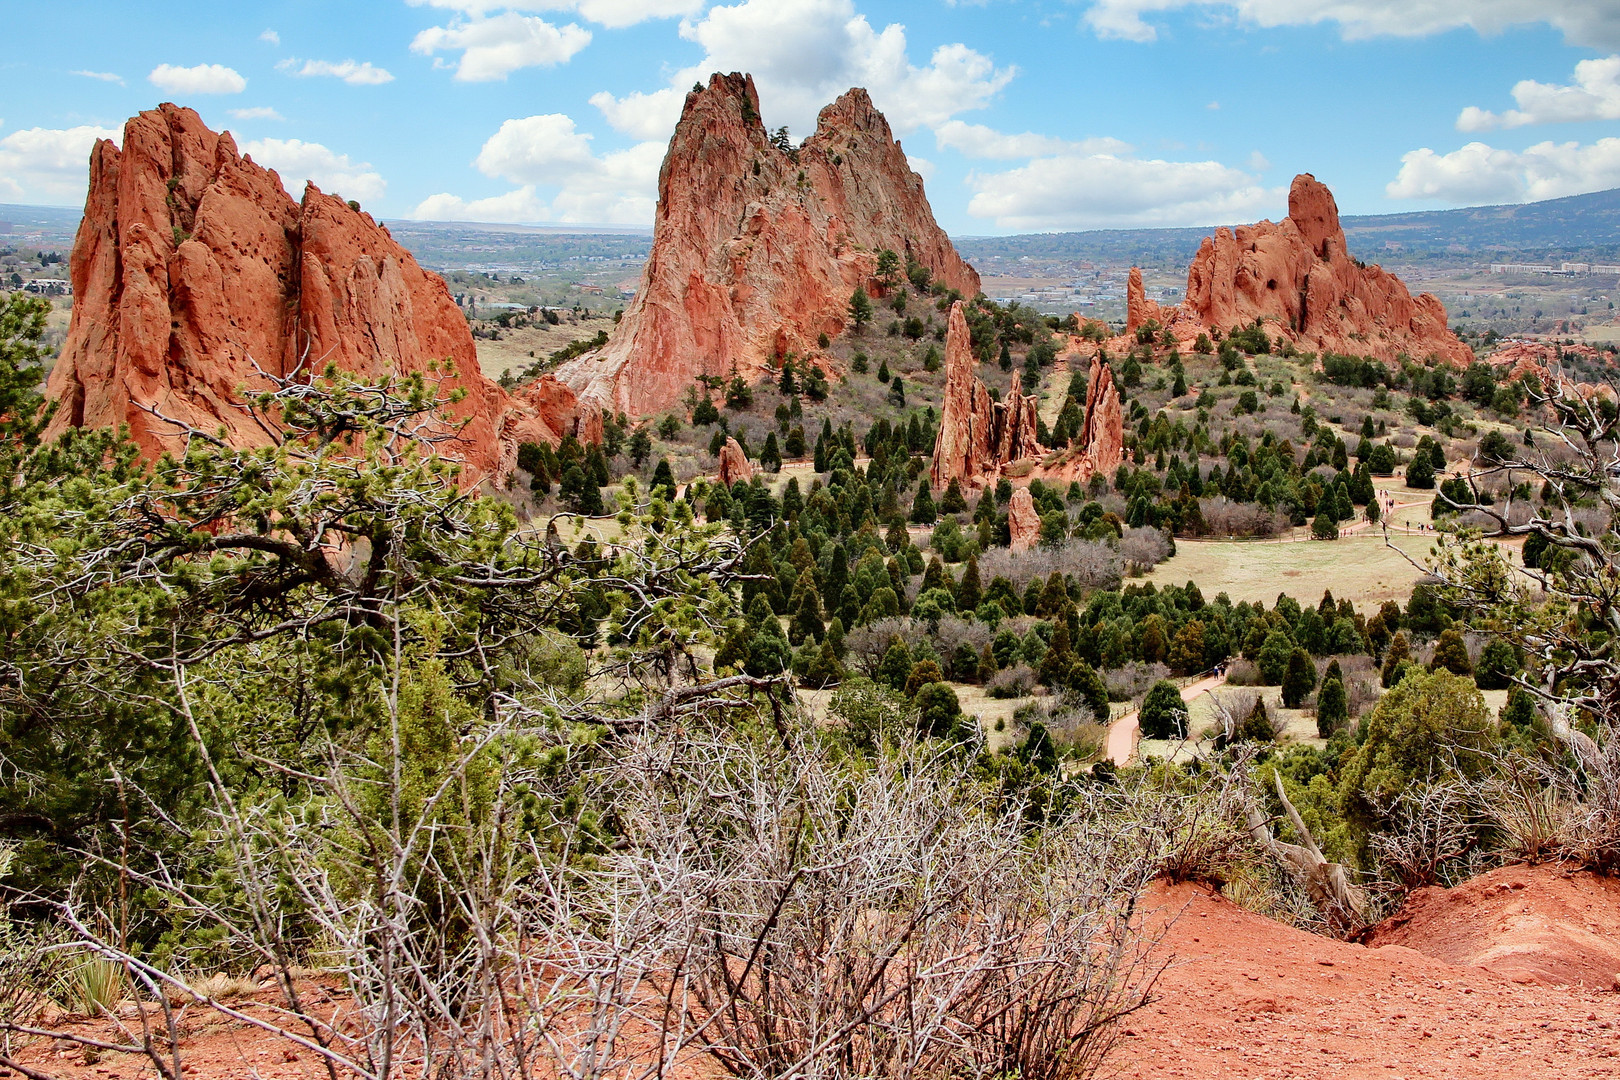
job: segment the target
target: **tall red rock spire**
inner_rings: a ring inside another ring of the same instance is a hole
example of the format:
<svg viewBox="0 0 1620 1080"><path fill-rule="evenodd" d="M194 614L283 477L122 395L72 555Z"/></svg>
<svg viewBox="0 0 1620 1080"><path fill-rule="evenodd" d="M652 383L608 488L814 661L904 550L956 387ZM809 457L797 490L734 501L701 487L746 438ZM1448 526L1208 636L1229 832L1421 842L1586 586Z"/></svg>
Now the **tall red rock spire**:
<svg viewBox="0 0 1620 1080"><path fill-rule="evenodd" d="M365 378L453 369L440 392L465 394L449 411L463 425L456 439L437 448L465 463L468 482L511 471L519 440L557 441L578 419L573 393L553 383L535 387L526 401L514 400L480 372L470 330L440 277L426 272L372 217L309 184L299 204L286 194L276 174L239 155L230 133L212 133L193 110L165 104L127 121L122 149L103 139L92 151L88 198L70 262L75 298L69 333L46 390L59 404L49 435L71 426L126 426L146 454L177 448L180 432L165 416L210 432L222 429L233 446L263 445L268 436L235 403L264 384L254 367L279 376L333 365Z"/></svg>
<svg viewBox="0 0 1620 1080"><path fill-rule="evenodd" d="M960 258L930 212L923 185L865 90L852 89L821 111L815 133L795 150L777 147L766 133L751 76L715 73L706 86L689 93L661 170L653 246L636 297L606 347L567 364L558 373L585 401L636 417L679 408L698 375L753 378L786 352L813 353L820 334L836 335L845 329L849 299L856 286L872 287L878 251L886 248L927 267L936 279L970 297L979 293L979 276Z"/></svg>

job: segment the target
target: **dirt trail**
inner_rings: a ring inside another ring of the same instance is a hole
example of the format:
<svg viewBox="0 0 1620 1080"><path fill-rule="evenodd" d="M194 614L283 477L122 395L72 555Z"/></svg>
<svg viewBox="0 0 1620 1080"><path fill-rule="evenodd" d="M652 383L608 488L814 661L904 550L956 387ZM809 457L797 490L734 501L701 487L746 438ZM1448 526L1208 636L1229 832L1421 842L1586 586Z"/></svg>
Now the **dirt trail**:
<svg viewBox="0 0 1620 1080"><path fill-rule="evenodd" d="M1103 758L1118 766L1126 765L1135 754L1140 734L1138 711L1134 709L1111 721L1105 741ZM1224 672L1218 675L1211 675L1182 688L1181 695L1184 702L1190 703L1198 697L1224 684L1226 677Z"/></svg>

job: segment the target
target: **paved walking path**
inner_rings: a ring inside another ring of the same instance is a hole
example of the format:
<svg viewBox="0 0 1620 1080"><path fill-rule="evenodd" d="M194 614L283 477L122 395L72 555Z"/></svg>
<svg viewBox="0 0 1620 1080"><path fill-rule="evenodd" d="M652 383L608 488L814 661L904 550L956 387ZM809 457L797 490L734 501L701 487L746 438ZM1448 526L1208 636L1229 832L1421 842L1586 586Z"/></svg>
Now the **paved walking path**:
<svg viewBox="0 0 1620 1080"><path fill-rule="evenodd" d="M1140 735L1138 710L1133 710L1111 721L1105 742L1103 758L1119 767L1128 763L1135 754ZM1180 692L1184 702L1190 703L1200 696L1224 684L1227 676L1223 673L1201 679L1183 688Z"/></svg>

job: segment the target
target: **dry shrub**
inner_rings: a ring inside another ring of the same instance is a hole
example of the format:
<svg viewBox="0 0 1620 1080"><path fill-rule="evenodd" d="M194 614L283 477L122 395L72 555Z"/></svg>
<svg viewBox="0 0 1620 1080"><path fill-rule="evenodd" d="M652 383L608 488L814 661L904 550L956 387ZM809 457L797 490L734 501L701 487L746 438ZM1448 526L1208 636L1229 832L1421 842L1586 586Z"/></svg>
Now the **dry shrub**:
<svg viewBox="0 0 1620 1080"><path fill-rule="evenodd" d="M1019 708L1014 718L1019 739L1025 736L1036 722L1044 726L1054 747L1060 753L1082 761L1094 757L1106 740L1107 730L1106 717L1100 721L1078 694L1066 693L1037 699Z"/></svg>
<svg viewBox="0 0 1620 1080"><path fill-rule="evenodd" d="M1263 685L1258 667L1253 662L1242 659L1235 659L1228 663L1226 671L1226 681L1227 685L1245 687Z"/></svg>
<svg viewBox="0 0 1620 1080"><path fill-rule="evenodd" d="M998 576L1008 578L1021 595L1031 580L1048 578L1054 570L1072 579L1085 589L1112 589L1118 587L1123 578L1123 562L1120 550L1107 543L1082 540L1072 540L1056 549L1039 547L1016 553L1007 548L994 548L979 555L981 580L986 584Z"/></svg>
<svg viewBox="0 0 1620 1080"><path fill-rule="evenodd" d="M876 676L878 666L893 640L897 636L911 647L927 633L925 623L906 617L890 617L854 628L846 636L846 646L850 663L869 678Z"/></svg>
<svg viewBox="0 0 1620 1080"><path fill-rule="evenodd" d="M941 619L933 635L937 652L944 657L950 657L965 643L976 653L980 653L984 647L991 642L993 636L986 623L975 621L971 622L957 616L946 616ZM916 639L908 639L908 644Z"/></svg>
<svg viewBox="0 0 1620 1080"><path fill-rule="evenodd" d="M987 696L997 699L1007 699L1028 696L1036 684L1036 672L1026 664L1017 664L996 671L985 684Z"/></svg>
<svg viewBox="0 0 1620 1080"><path fill-rule="evenodd" d="M508 702L447 767L438 794L397 820L349 821L368 805L356 794L379 783L375 770L334 750L311 804L243 807L216 790L216 828L198 838L220 864L240 867L241 907L217 909L180 879L147 878L191 925L212 928L235 956L272 968L280 998L250 1015L228 1003L234 981L191 977L119 949L96 930L95 913L64 907L64 927L105 966L130 970L136 991L172 1034L118 1049L147 1056L163 1076L184 1075L173 1003L259 1028L318 1059L332 1077L648 1079L709 1061L735 1076L931 1078L945 1076L1080 1080L1093 1074L1115 1037L1118 1020L1142 1004L1155 978L1135 916L1140 892L1161 867L1219 863L1197 815L1190 829L1184 808L1206 795L1166 795L1143 817L1115 791L1081 792L1071 814L1032 834L1023 804L976 781L973 753L915 739L908 718L875 757L854 764L808 720L791 714L738 723L743 700L716 684L675 695L602 741L581 740L574 726ZM338 1022L299 994L295 929L339 957L351 1002ZM473 776L491 782L489 814L446 826L436 801L462 799ZM562 807L612 807L615 844L589 815L566 810L520 831L518 807ZM417 912L440 889L463 936ZM509 736L526 749L489 776L489 750Z"/></svg>
<svg viewBox="0 0 1620 1080"><path fill-rule="evenodd" d="M1376 806L1379 813L1387 819L1388 827L1371 835L1369 844L1379 876L1404 891L1432 885L1455 886L1486 869L1485 855L1479 844L1482 822L1469 784L1452 775L1407 787L1393 798Z"/></svg>
<svg viewBox="0 0 1620 1080"><path fill-rule="evenodd" d="M1171 670L1162 663L1151 663L1132 660L1119 668L1106 670L1101 673L1111 701L1135 700L1141 698L1153 684L1169 676Z"/></svg>
<svg viewBox="0 0 1620 1080"><path fill-rule="evenodd" d="M1132 574L1144 573L1169 557L1172 550L1172 543L1168 535L1162 530L1146 526L1125 528L1119 543L1120 554Z"/></svg>
<svg viewBox="0 0 1620 1080"><path fill-rule="evenodd" d="M1222 536L1270 537L1287 530L1290 524L1286 515L1268 510L1256 503L1239 503L1222 496L1199 499L1199 506L1208 534Z"/></svg>

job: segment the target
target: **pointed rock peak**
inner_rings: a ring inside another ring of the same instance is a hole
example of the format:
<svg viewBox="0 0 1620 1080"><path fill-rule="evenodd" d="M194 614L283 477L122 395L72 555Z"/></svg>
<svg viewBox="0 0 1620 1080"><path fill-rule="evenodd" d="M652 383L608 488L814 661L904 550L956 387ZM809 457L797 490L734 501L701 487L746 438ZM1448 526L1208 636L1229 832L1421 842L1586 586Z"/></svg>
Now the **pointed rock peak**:
<svg viewBox="0 0 1620 1080"><path fill-rule="evenodd" d="M791 352L828 371L835 365L820 343L850 331L847 307L856 288L881 299L889 287L876 278L878 254L886 249L928 268L932 278L968 297L980 292L979 276L960 257L933 216L922 184L864 90L851 90L823 112L823 127L798 146L774 146L762 123L754 84L746 74L716 74L688 98L661 168L653 245L634 299L605 348L564 364L557 375L597 407L641 417L681 408L694 381L701 376L758 378Z"/></svg>
<svg viewBox="0 0 1620 1080"><path fill-rule="evenodd" d="M698 87L687 94L677 131L695 124L706 126L724 122L733 116L740 117L743 126L763 137L765 132L761 117L758 94L751 75L738 72L725 73L714 72L706 86Z"/></svg>
<svg viewBox="0 0 1620 1080"><path fill-rule="evenodd" d="M947 360L960 358L964 358L971 364L973 360L971 349L971 334L965 316L963 300L953 301L948 318L947 343Z"/></svg>
<svg viewBox="0 0 1620 1080"><path fill-rule="evenodd" d="M1289 197L1289 217L1314 252L1320 257L1327 257L1327 241L1332 240L1340 253L1345 250L1344 237L1335 200L1330 190L1307 172L1296 176L1291 185Z"/></svg>
<svg viewBox="0 0 1620 1080"><path fill-rule="evenodd" d="M59 406L48 434L70 427L124 427L148 457L179 448L183 441L168 416L206 431L222 431L233 447L263 446L268 435L236 406L243 388L258 389L259 370L289 376L313 357L364 379L433 372L448 358L456 368L440 390L459 399L450 409L460 430L444 451L465 463L464 482L509 474L519 441L557 441L577 418L572 391L556 385L537 405L515 402L480 372L471 332L441 277L428 273L368 215L309 184L301 205L293 202L274 173L238 155L233 138L210 131L194 111L167 103L128 120L121 149L103 141L92 156L85 212L71 259L75 299L68 333L46 389Z"/></svg>
<svg viewBox="0 0 1620 1080"><path fill-rule="evenodd" d="M822 109L817 119L817 133L829 132L874 133L886 140L892 140L892 134L885 117L877 108L865 88L856 87L847 91L833 102Z"/></svg>

